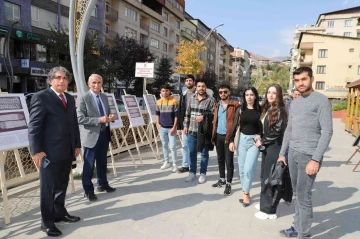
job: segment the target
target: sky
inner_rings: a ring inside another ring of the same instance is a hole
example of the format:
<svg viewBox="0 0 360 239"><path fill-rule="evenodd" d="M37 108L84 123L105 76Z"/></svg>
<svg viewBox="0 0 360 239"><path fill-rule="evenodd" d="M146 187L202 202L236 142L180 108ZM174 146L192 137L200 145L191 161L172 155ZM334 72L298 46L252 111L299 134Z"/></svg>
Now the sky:
<svg viewBox="0 0 360 239"><path fill-rule="evenodd" d="M316 24L319 14L353 7L360 6L360 0L303 0L299 1L283 0L186 0L185 10L194 18L200 19L211 29L224 22L224 26L217 28L218 33L224 36L233 47L239 47L263 56L268 57L288 56L290 51L293 38L294 31L297 25L301 27L307 24L307 26Z"/></svg>

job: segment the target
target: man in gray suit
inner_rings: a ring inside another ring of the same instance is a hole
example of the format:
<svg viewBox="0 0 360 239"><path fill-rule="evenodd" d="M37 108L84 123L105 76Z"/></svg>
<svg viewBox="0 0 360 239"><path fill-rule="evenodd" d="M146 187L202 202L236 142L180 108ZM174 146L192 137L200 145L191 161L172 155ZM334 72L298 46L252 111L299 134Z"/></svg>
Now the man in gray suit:
<svg viewBox="0 0 360 239"><path fill-rule="evenodd" d="M94 187L91 180L93 175L95 161L96 161L97 179L97 190L100 191L112 192L116 189L109 186L106 173L107 167L107 154L110 138L110 133L109 122L114 121L116 116L110 113L110 109L107 97L106 95L100 92L103 84L102 77L96 74L92 74L89 78L88 83L90 90L77 99L77 113L80 129L80 133L82 144L84 147L84 162L82 178L82 182L86 197L91 201L97 200L97 197L94 193Z"/></svg>

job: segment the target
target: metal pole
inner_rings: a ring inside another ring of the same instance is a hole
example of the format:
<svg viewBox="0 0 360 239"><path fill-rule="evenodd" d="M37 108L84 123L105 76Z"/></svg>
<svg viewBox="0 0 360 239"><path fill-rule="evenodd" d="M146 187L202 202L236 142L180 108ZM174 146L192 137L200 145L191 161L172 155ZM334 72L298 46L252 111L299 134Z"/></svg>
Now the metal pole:
<svg viewBox="0 0 360 239"><path fill-rule="evenodd" d="M14 77L13 72L13 68L11 60L9 45L10 40L10 36L14 25L20 22L17 21L13 23L12 24L7 35L7 38L5 43L7 47L7 54L9 65L10 73L9 77L10 85L10 93L13 93L13 81Z"/></svg>

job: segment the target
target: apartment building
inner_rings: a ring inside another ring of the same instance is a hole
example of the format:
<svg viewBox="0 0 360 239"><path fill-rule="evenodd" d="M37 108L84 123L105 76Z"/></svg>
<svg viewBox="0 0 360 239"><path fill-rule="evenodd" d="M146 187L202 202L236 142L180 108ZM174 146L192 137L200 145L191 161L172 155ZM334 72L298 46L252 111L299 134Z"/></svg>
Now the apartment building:
<svg viewBox="0 0 360 239"><path fill-rule="evenodd" d="M50 34L50 28L59 29L62 27L68 28L69 17L69 8L70 0L0 0L0 55L5 55L3 49L6 35L9 31L10 37L9 51L14 73L14 93L29 92L34 92L46 87L46 64L50 60L45 46L45 42ZM102 22L104 21L103 0L98 0L89 23L89 28L94 33L96 32L101 33L103 28ZM0 87L5 91L9 89L8 80L2 56L0 59Z"/></svg>
<svg viewBox="0 0 360 239"><path fill-rule="evenodd" d="M313 69L315 79L313 86L315 90L324 94L329 98L345 98L348 91L345 87L348 83L360 79L360 38L356 38L304 32L300 34L299 43L297 47L299 54L297 61L298 66L307 66Z"/></svg>
<svg viewBox="0 0 360 239"><path fill-rule="evenodd" d="M131 37L135 39L144 46L149 47L150 51L156 56L155 65L157 65L161 57L165 56L173 60L176 55L176 51L175 46L180 43L181 33L181 22L185 19L184 16L185 0L105 0L105 42L110 45L111 45L116 35ZM180 74L174 73L172 78L180 82ZM173 68L177 65L172 60Z"/></svg>
<svg viewBox="0 0 360 239"><path fill-rule="evenodd" d="M190 41L194 40L195 39L199 39L199 37L197 34L197 26L192 22L189 19L186 15L186 12L185 14L185 18L181 23L181 40Z"/></svg>
<svg viewBox="0 0 360 239"><path fill-rule="evenodd" d="M348 37L355 37L360 38L360 6L356 7L325 13L320 14L315 25L316 27L320 27L325 28L324 34L341 36Z"/></svg>
<svg viewBox="0 0 360 239"><path fill-rule="evenodd" d="M250 54L247 50L239 48L235 48L233 52L231 54L232 60L231 58L232 64L232 72L233 86L237 88L242 87L248 87L250 83L251 75L251 71Z"/></svg>
<svg viewBox="0 0 360 239"><path fill-rule="evenodd" d="M217 34L216 49L216 59L215 72L218 76L218 79L221 83L221 81L225 81L231 83L232 81L232 67L231 54L234 50L234 49L221 34Z"/></svg>

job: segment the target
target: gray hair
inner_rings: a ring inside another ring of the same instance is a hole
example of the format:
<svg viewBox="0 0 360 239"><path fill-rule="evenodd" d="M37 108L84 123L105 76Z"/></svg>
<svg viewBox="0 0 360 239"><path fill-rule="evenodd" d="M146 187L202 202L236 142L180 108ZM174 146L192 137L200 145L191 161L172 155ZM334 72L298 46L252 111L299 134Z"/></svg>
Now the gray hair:
<svg viewBox="0 0 360 239"><path fill-rule="evenodd" d="M54 79L56 72L60 71L65 73L68 79L69 84L70 83L72 79L72 77L70 73L65 67L60 66L52 68L50 71L49 71L47 79L47 83L50 84L50 82Z"/></svg>

